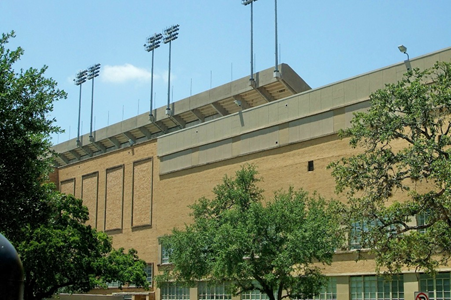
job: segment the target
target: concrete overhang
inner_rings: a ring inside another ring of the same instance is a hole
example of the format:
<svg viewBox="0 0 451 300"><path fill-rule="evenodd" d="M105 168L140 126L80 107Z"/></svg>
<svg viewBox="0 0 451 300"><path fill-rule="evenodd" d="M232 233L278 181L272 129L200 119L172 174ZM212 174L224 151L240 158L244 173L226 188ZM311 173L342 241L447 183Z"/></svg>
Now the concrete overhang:
<svg viewBox="0 0 451 300"><path fill-rule="evenodd" d="M127 147L156 138L162 135L218 118L267 103L288 97L312 89L288 64L282 64L278 66L281 76L277 78L273 76L273 67L255 74L255 86L250 85L248 77L242 78L206 91L172 103L170 107L170 114L166 115L166 107L161 107L152 111L151 119L148 112L92 132L95 139L91 141L88 133L80 137L81 144L78 146L75 138L51 147L57 154L55 162L56 167L64 166L70 164L115 150Z"/></svg>

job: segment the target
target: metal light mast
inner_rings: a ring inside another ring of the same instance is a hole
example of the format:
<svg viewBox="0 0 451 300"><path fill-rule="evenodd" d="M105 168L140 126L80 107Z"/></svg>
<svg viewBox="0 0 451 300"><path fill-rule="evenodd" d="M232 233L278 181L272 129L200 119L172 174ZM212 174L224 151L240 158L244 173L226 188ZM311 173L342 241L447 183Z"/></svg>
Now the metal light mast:
<svg viewBox="0 0 451 300"><path fill-rule="evenodd" d="M275 63L274 76L275 78L279 78L280 77L280 73L278 69L278 31L277 12L277 0L275 0Z"/></svg>
<svg viewBox="0 0 451 300"><path fill-rule="evenodd" d="M94 78L98 76L99 76L100 64L96 64L88 68L88 73L87 78L88 80L92 80L92 84L91 111L90 131L90 133L89 138L91 142L94 141L94 138L92 133L93 129L93 112L94 92Z"/></svg>
<svg viewBox="0 0 451 300"><path fill-rule="evenodd" d="M79 102L78 121L78 125L77 138L77 142L76 140L77 147L80 147L81 146L80 135L80 129L81 109L81 99L82 85L85 81L86 83L87 70L83 70L78 72L74 81L77 86L80 86L79 95Z"/></svg>
<svg viewBox="0 0 451 300"><path fill-rule="evenodd" d="M151 76L151 82L150 101L150 107L149 118L152 122L153 118L153 84L154 64L154 50L160 47L161 40L162 38L162 34L158 33L160 34L155 34L147 40L147 44L144 44L145 50L148 52L152 52Z"/></svg>
<svg viewBox="0 0 451 300"><path fill-rule="evenodd" d="M253 35L253 2L258 1L256 0L242 0L242 4L246 6L250 4L251 6L251 51L250 49L251 55L251 70L250 81L250 85L254 86L255 84L255 82L253 76Z"/></svg>
<svg viewBox="0 0 451 300"><path fill-rule="evenodd" d="M164 30L164 34L165 36L163 40L164 44L170 43L169 44L169 58L168 77L168 98L166 111L166 115L170 115L170 84L171 64L171 43L172 41L177 39L178 35L179 25L174 25Z"/></svg>

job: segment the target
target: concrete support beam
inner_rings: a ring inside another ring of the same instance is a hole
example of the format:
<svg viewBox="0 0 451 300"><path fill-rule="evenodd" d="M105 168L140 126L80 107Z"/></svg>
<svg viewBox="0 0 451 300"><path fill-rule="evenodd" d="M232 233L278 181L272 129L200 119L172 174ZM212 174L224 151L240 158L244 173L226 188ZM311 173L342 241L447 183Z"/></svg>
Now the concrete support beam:
<svg viewBox="0 0 451 300"><path fill-rule="evenodd" d="M109 137L108 139L115 145L116 149L120 149L121 147L121 145L119 141L114 137Z"/></svg>
<svg viewBox="0 0 451 300"><path fill-rule="evenodd" d="M211 103L212 107L222 116L225 116L229 114L228 111L225 110L222 106L215 102L216 103Z"/></svg>
<svg viewBox="0 0 451 300"><path fill-rule="evenodd" d="M241 96L240 95L236 95L234 96L233 97L233 98L236 104L238 105L239 102L240 105L239 106L243 109L251 108L250 107L250 106L248 102Z"/></svg>
<svg viewBox="0 0 451 300"><path fill-rule="evenodd" d="M201 123L205 121L205 118L201 112L197 109L192 109L191 112L198 118Z"/></svg>
<svg viewBox="0 0 451 300"><path fill-rule="evenodd" d="M186 124L184 120L178 116L176 115L172 116L169 116L170 119L175 123L182 129L185 128Z"/></svg>
<svg viewBox="0 0 451 300"><path fill-rule="evenodd" d="M69 164L70 161L67 158L63 153L60 153L59 156L60 159L64 161L65 164Z"/></svg>
<svg viewBox="0 0 451 300"><path fill-rule="evenodd" d="M89 147L86 146L82 147L82 148L85 153L91 157L93 156L93 152L92 151Z"/></svg>
<svg viewBox="0 0 451 300"><path fill-rule="evenodd" d="M134 143L136 143L136 138L129 132L125 132L123 133L129 140L130 142L130 140Z"/></svg>
<svg viewBox="0 0 451 300"><path fill-rule="evenodd" d="M140 127L139 129L141 133L143 133L146 137L147 139L151 139L152 135L152 133L145 127Z"/></svg>
<svg viewBox="0 0 451 300"><path fill-rule="evenodd" d="M152 121L152 124L160 130L161 132L165 133L169 130L168 129L161 121Z"/></svg>
<svg viewBox="0 0 451 300"><path fill-rule="evenodd" d="M98 142L93 142L93 145L103 153L107 152L106 151L106 148L101 142L97 141Z"/></svg>
<svg viewBox="0 0 451 300"><path fill-rule="evenodd" d="M75 151L75 150L71 150L69 151L78 161L82 158L81 157L78 153L78 152Z"/></svg>
<svg viewBox="0 0 451 300"><path fill-rule="evenodd" d="M271 95L266 89L266 88L260 86L260 87L255 88L256 91L268 102L274 101L275 100Z"/></svg>

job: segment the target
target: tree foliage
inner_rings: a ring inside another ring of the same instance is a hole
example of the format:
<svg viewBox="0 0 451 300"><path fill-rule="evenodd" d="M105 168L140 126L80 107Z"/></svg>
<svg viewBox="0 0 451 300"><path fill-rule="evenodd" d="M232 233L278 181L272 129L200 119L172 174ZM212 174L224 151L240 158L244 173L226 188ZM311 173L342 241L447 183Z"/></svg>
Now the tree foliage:
<svg viewBox="0 0 451 300"><path fill-rule="evenodd" d="M291 188L287 191L277 192L273 201L263 204L262 190L255 185L260 181L254 166L248 165L237 171L235 178L224 177L223 182L214 188L215 197L211 199L201 198L191 207L194 222L183 229L174 229L171 235L164 236L161 243L170 250L170 260L174 267L156 279L160 284L172 280L191 285L200 280L208 280L213 283L227 283L234 294L256 290L268 295L269 299L296 298L310 298L320 290L326 280L317 263L330 264L335 249L340 245L342 237L338 229L339 223L336 212L342 207L336 202L328 203L320 197L311 197L304 191L295 191Z"/></svg>
<svg viewBox="0 0 451 300"><path fill-rule="evenodd" d="M361 154L344 158L330 165L337 184L336 190L348 196L350 206L351 220L367 223L367 229L361 233L363 246L371 248L376 256L378 267L393 272L399 272L403 267L424 269L431 271L448 262L451 251L451 124L450 120L451 104L451 63L439 62L431 68L422 71L416 69L405 74L402 80L393 84L387 84L385 88L370 95L371 106L367 112L356 113L349 128L340 133L342 137L348 138L352 147L362 149Z"/></svg>
<svg viewBox="0 0 451 300"><path fill-rule="evenodd" d="M53 154L50 148L50 134L59 132L60 128L55 125L55 120L47 117L53 108L53 102L67 97L65 92L57 89L57 84L53 79L44 77L46 68L15 71L14 65L23 54L23 49L9 50L5 45L15 36L13 32L8 34L2 34L0 41L0 223L0 231L8 238L18 251L24 266L25 276L24 300L47 298L62 289L68 292L87 291L97 286L104 286L106 282L117 281L121 284L131 283L140 286L147 286L143 260L139 259L133 249L126 253L121 249L116 250L112 248L112 241L105 233L99 232L87 225L88 211L80 199L64 195L55 190L54 185L47 182L52 166Z"/></svg>

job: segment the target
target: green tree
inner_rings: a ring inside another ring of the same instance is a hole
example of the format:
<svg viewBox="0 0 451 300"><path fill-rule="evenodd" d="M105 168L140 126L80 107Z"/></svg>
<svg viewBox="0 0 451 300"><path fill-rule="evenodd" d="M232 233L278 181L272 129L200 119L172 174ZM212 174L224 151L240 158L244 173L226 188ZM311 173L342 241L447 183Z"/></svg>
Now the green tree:
<svg viewBox="0 0 451 300"><path fill-rule="evenodd" d="M215 199L200 198L192 207L193 224L185 225L184 230L174 229L172 234L162 237L162 246L170 250L170 262L174 265L156 279L161 286L170 280L190 285L205 279L212 283L226 283L234 295L248 291L257 290L267 295L272 300L286 298L310 298L319 292L326 279L321 273L320 264L330 264L335 249L341 245L341 236L336 212L342 207L336 202L328 203L320 197L309 197L305 191L295 191L291 188L285 192L276 192L274 201L263 204L262 190L255 184L260 181L254 166L247 165L238 170L235 178L224 177L223 183L214 188Z"/></svg>
<svg viewBox="0 0 451 300"><path fill-rule="evenodd" d="M47 115L53 110L53 102L67 97L64 91L58 90L56 81L44 77L46 68L15 71L14 65L24 53L21 48L11 51L5 46L14 35L14 31L9 34L2 34L0 41L0 223L0 231L8 238L18 251L23 263L25 274L24 300L38 300L49 297L60 290L70 292L87 291L97 286L104 286L106 282L117 281L121 284L131 283L140 286L148 285L144 268L145 263L137 257L135 249L125 253L123 249L113 250L111 240L105 233L99 232L85 224L88 219L88 211L80 199L64 195L56 191L53 184L48 183L49 174L52 170L53 154L50 148L50 134L60 132L53 119L47 119Z"/></svg>
<svg viewBox="0 0 451 300"><path fill-rule="evenodd" d="M371 106L367 112L356 113L349 128L339 133L342 138L349 138L351 147L360 149L362 153L331 163L332 173L336 180L336 191L347 195L350 206L350 220L365 225L359 235L363 247L371 248L376 257L378 269L399 272L403 267L412 268L419 268L431 271L449 261L451 248L451 124L450 120L451 104L451 63L439 62L431 68L422 71L416 69L405 74L402 80L377 91L370 95Z"/></svg>

